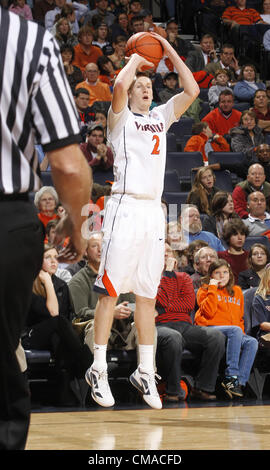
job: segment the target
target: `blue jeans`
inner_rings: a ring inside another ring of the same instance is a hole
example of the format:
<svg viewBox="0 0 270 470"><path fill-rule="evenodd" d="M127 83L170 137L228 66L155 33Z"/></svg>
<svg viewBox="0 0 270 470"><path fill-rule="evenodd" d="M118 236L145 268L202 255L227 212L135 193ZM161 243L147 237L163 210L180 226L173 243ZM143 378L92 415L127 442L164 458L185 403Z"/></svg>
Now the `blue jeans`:
<svg viewBox="0 0 270 470"><path fill-rule="evenodd" d="M249 379L250 373L258 348L258 343L256 339L243 333L242 329L238 326L224 325L210 327L218 329L227 337L226 352L226 362L227 366L225 372L225 376L237 376L240 385L245 385Z"/></svg>

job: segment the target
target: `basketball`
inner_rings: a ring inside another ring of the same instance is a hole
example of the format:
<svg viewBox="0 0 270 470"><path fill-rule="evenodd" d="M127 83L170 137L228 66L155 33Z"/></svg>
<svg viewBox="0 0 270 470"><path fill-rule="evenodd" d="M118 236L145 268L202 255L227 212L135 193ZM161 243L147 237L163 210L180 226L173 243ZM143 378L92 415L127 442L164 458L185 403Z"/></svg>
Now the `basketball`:
<svg viewBox="0 0 270 470"><path fill-rule="evenodd" d="M155 68L157 67L160 61L163 56L163 48L159 40L150 33L146 32L140 32L131 36L128 40L126 46L126 56L128 57L135 53L136 53L143 57L154 64Z"/></svg>

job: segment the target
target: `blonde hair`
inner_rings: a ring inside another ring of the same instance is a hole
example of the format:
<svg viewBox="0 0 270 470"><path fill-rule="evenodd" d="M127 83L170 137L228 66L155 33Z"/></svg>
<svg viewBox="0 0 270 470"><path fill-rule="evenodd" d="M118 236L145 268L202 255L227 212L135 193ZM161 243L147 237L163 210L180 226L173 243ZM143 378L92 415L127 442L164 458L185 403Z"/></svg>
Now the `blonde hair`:
<svg viewBox="0 0 270 470"><path fill-rule="evenodd" d="M216 178L214 173L212 169L207 166L206 166L199 168L195 176L193 184L190 192L187 198L187 202L188 204L191 199L191 198L194 193L198 195L200 199L202 211L209 215L211 213L209 205L209 203L206 190L201 181L202 180L202 176L208 171L210 171L213 176L214 183L215 185Z"/></svg>
<svg viewBox="0 0 270 470"><path fill-rule="evenodd" d="M270 279L270 263L268 263L265 267L262 273L259 285L255 293L255 295L258 295L261 296L265 301L268 296L269 296L270 292L270 285L269 287Z"/></svg>

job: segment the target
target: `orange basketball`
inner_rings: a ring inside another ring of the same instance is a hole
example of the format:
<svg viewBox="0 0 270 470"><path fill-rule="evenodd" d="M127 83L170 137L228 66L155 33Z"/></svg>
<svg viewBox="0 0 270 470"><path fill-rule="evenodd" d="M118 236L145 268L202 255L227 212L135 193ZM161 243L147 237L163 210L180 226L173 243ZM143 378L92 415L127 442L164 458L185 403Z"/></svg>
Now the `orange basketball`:
<svg viewBox="0 0 270 470"><path fill-rule="evenodd" d="M126 56L128 57L135 53L136 53L143 57L154 64L155 68L157 67L160 61L163 56L163 48L159 40L154 36L150 33L146 32L140 32L131 36L128 40L126 46Z"/></svg>

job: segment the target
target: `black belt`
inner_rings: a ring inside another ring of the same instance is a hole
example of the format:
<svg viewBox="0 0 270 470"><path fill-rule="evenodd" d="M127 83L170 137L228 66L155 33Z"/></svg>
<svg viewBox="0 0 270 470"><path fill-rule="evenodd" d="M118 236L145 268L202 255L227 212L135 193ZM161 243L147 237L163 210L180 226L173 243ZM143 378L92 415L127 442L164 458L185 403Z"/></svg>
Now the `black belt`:
<svg viewBox="0 0 270 470"><path fill-rule="evenodd" d="M27 192L25 193L20 193L8 194L0 193L0 202L3 201L29 201L29 193Z"/></svg>

